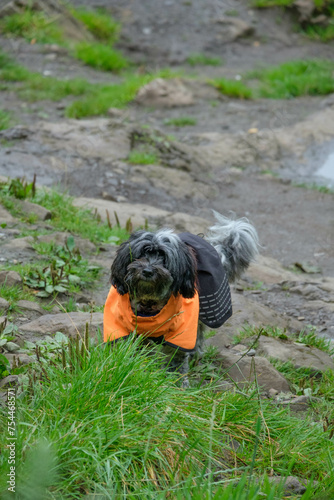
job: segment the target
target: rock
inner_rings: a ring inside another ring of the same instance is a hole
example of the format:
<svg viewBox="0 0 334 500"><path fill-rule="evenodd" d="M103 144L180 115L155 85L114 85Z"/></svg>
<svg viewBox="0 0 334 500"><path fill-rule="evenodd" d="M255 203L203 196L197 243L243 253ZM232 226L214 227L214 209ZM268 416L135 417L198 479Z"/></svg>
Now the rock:
<svg viewBox="0 0 334 500"><path fill-rule="evenodd" d="M10 352L14 352L19 350L20 348L21 347L17 344L13 342L7 342L5 346L6 350Z"/></svg>
<svg viewBox="0 0 334 500"><path fill-rule="evenodd" d="M4 138L5 140L9 141L26 139L30 134L30 132L28 128L24 126L19 125L12 128L5 130L0 133L0 136Z"/></svg>
<svg viewBox="0 0 334 500"><path fill-rule="evenodd" d="M79 197L75 199L73 203L75 206L79 206L97 210L98 213L103 221L107 221L107 210L112 224L116 226L116 219L114 213L117 213L121 227L125 227L127 221L130 217L134 228L143 227L148 222L150 226L157 226L160 220L164 220L170 213L164 210L142 204L126 203L118 203L107 200L84 198Z"/></svg>
<svg viewBox="0 0 334 500"><path fill-rule="evenodd" d="M316 398L309 396L303 395L301 396L292 396L290 399L286 400L278 401L279 404L283 406L289 406L289 407L291 411L292 412L296 414L300 413L303 417L305 415L312 404L322 401L318 399L320 398Z"/></svg>
<svg viewBox="0 0 334 500"><path fill-rule="evenodd" d="M27 250L33 250L31 245L34 241L33 237L29 236L25 237L19 238L17 238L10 240L11 241L1 246L2 250L9 251L12 255L15 254L19 254Z"/></svg>
<svg viewBox="0 0 334 500"><path fill-rule="evenodd" d="M20 310L31 311L38 313L41 315L46 314L45 310L43 309L39 303L30 301L28 300L19 300L16 305Z"/></svg>
<svg viewBox="0 0 334 500"><path fill-rule="evenodd" d="M7 353L3 355L9 360L11 368L14 364L14 358L16 366L21 365L26 365L32 363L36 361L36 357L34 355L30 356L25 353L15 352L17 353Z"/></svg>
<svg viewBox="0 0 334 500"><path fill-rule="evenodd" d="M180 79L175 78L168 80L162 78L158 78L143 86L138 92L135 101L138 104L146 106L159 107L168 107L166 108L194 105L194 98L193 94Z"/></svg>
<svg viewBox="0 0 334 500"><path fill-rule="evenodd" d="M65 246L68 238L70 235L71 237L70 233L62 232L58 232L40 236L37 239L38 242L48 243L55 242L55 244L61 246ZM80 253L92 253L96 252L96 247L93 243L86 239L78 237L79 236L74 236L75 247L79 249Z"/></svg>
<svg viewBox="0 0 334 500"><path fill-rule="evenodd" d="M302 23L306 21L310 21L311 18L316 6L313 0L294 0L293 5L297 10L299 14L299 22Z"/></svg>
<svg viewBox="0 0 334 500"><path fill-rule="evenodd" d="M217 23L222 24L227 27L228 31L229 39L232 40L236 40L236 39L248 36L253 35L255 31L254 27L245 21L241 19L236 17L229 16L227 17L222 17L216 20Z"/></svg>
<svg viewBox="0 0 334 500"><path fill-rule="evenodd" d="M266 358L256 356L251 358L246 356L240 359L240 355L232 353L229 349L223 349L225 348L219 350L219 352L217 360L223 370L226 371L226 376L230 378L240 386L247 385L255 381L255 374L261 392L267 392L271 389L275 389L279 392L290 392L290 388L287 381L270 363Z"/></svg>
<svg viewBox="0 0 334 500"><path fill-rule="evenodd" d="M103 320L103 313L91 313L74 312L70 313L59 313L54 315L50 314L45 315L20 327L20 331L24 333L30 332L38 336L43 336L47 334L54 334L59 331L69 336L75 336L78 331L82 334L85 329L86 323L88 323L91 336L95 335L98 328L102 328Z"/></svg>
<svg viewBox="0 0 334 500"><path fill-rule="evenodd" d="M292 272L287 270L275 259L268 257L258 255L255 262L253 262L247 270L246 275L250 277L258 282L262 282L266 284L273 284L280 283L283 281L294 281L298 279L298 275Z"/></svg>
<svg viewBox="0 0 334 500"><path fill-rule="evenodd" d="M285 495L301 495L305 493L306 489L306 488L296 477L292 476L287 476L286 478L278 477L271 477L269 476L268 478L270 482L278 484L283 483L284 483L284 491Z"/></svg>
<svg viewBox="0 0 334 500"><path fill-rule="evenodd" d="M38 219L44 221L50 219L51 219L52 215L51 212L42 206L39 205L25 200L20 203L20 205L23 211L28 214L32 214L36 215Z"/></svg>
<svg viewBox="0 0 334 500"><path fill-rule="evenodd" d="M300 332L299 331L303 330L303 324L297 320L288 316L282 315L266 306L262 305L247 298L242 295L234 293L232 289L232 295L233 315L223 326L218 329L216 335L207 340L207 345L213 345L219 348L224 347L231 342L234 336L238 333L243 330L245 326L249 326L260 328L266 325L274 325L283 330L287 329Z"/></svg>
<svg viewBox="0 0 334 500"><path fill-rule="evenodd" d="M15 271L0 271L0 286L4 284L9 287L16 286L22 286L22 279L20 275Z"/></svg>
<svg viewBox="0 0 334 500"><path fill-rule="evenodd" d="M16 375L10 375L0 380L0 388L7 386L12 387L18 384L19 380L19 377Z"/></svg>
<svg viewBox="0 0 334 500"><path fill-rule="evenodd" d="M16 220L0 203L0 224L10 224L16 222Z"/></svg>
<svg viewBox="0 0 334 500"><path fill-rule="evenodd" d="M267 357L277 359L283 362L289 361L292 362L295 368L310 368L317 372L323 372L329 369L334 370L334 361L328 354L314 347L309 347L305 345L289 341L263 336L259 337L257 353L267 356Z"/></svg>
<svg viewBox="0 0 334 500"><path fill-rule="evenodd" d="M1 313L6 313L9 307L9 302L6 300L0 297L0 313L3 314Z"/></svg>
<svg viewBox="0 0 334 500"><path fill-rule="evenodd" d="M206 232L208 227L208 222L204 219L200 217L194 216L184 213L180 212L176 212L167 217L166 218L164 224L175 229L178 232L188 231L194 234L197 234Z"/></svg>

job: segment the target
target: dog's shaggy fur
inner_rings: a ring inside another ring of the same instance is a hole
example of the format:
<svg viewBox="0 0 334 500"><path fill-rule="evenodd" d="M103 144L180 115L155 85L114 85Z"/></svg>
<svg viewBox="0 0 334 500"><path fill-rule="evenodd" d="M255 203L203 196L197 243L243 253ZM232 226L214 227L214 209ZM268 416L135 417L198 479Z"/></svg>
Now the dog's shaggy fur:
<svg viewBox="0 0 334 500"><path fill-rule="evenodd" d="M182 241L176 233L169 229L163 229L154 233L143 230L133 233L128 240L121 245L111 268L111 282L121 296L129 292L131 307L134 313L143 316L152 316L158 313L167 303L171 295L181 294L185 298L192 298L196 291L196 274L197 270L196 253L191 247ZM215 212L216 224L211 227L205 239L215 248L220 258L230 283L235 281L249 265L257 253L258 249L258 238L255 228L245 219L231 220ZM164 352L171 357L170 370L177 370L184 375L183 385L188 386L187 375L189 367L189 357L196 354L201 357L203 350L203 336L205 325L199 320L196 348L190 353L165 345Z"/></svg>

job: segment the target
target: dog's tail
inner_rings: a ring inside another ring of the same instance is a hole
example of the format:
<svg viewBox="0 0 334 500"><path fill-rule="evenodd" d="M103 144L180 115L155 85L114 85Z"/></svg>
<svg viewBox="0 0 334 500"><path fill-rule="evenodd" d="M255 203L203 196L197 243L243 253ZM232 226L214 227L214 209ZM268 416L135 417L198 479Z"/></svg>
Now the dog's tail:
<svg viewBox="0 0 334 500"><path fill-rule="evenodd" d="M217 251L221 258L222 263L227 274L229 282L234 282L248 267L251 262L258 253L259 242L257 233L255 228L249 223L248 219L244 218L233 220L227 218L213 210L217 223L209 228L209 233L205 238Z"/></svg>

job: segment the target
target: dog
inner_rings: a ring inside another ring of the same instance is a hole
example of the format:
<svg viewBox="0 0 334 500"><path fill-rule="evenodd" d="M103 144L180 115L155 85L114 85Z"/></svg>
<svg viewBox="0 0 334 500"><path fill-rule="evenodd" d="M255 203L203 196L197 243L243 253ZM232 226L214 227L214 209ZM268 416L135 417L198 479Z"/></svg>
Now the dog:
<svg viewBox="0 0 334 500"><path fill-rule="evenodd" d="M244 218L236 220L229 219L214 211L216 222L209 230L206 237L189 233L176 234L172 229L162 229L152 233L143 229L133 233L127 241L121 244L111 267L111 286L105 306L104 315L104 342L115 341L127 337L133 332L163 346L163 352L170 358L169 370L179 372L182 376L182 387L188 387L189 359L194 356L201 357L203 353L204 333L205 327L218 328L232 315L232 307L229 283L234 282L247 268L258 252L259 243L256 229Z"/></svg>

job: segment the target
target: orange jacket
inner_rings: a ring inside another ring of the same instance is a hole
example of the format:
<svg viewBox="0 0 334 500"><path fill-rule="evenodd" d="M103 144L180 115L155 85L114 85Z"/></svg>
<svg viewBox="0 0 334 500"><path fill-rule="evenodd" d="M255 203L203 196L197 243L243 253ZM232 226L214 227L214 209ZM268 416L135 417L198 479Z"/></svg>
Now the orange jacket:
<svg viewBox="0 0 334 500"><path fill-rule="evenodd" d="M146 317L136 316L132 311L129 298L129 294L121 295L117 292L116 288L112 285L105 304L104 315L104 342L115 340L127 336L133 331L148 338L154 338L163 336L166 343L174 347L178 347L186 351L194 349L196 343L199 312L199 298L197 292L192 299L186 299L180 295L172 296L162 310L154 316Z"/></svg>

